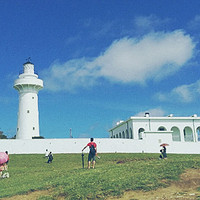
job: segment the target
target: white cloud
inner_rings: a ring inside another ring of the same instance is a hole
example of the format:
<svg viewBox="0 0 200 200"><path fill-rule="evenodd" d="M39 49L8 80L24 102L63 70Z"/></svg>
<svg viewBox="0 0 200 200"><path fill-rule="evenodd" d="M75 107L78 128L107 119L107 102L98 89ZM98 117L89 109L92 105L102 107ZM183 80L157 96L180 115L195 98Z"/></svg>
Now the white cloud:
<svg viewBox="0 0 200 200"><path fill-rule="evenodd" d="M185 35L182 31L176 31L172 33L153 33L146 36L139 41L134 38L124 38L113 43L102 56L98 57L96 60L97 65L102 68L100 69L101 76L107 77L109 79L124 82L133 82L144 83L148 79L156 79L161 78L170 74L176 71L183 66L184 63L191 57L194 46L190 37Z"/></svg>
<svg viewBox="0 0 200 200"><path fill-rule="evenodd" d="M63 64L55 63L47 70L43 71L41 74L43 76L45 87L47 90L56 91L61 91L63 90L72 91L77 87L87 87L95 84L95 79L94 75L91 70L87 69L87 66L89 66L89 64L84 58L82 59L71 60Z"/></svg>
<svg viewBox="0 0 200 200"><path fill-rule="evenodd" d="M175 96L179 97L179 99L183 102L191 102L193 100L192 91L189 89L193 87L190 85L183 85L178 87L177 87L172 90L171 95L171 96Z"/></svg>
<svg viewBox="0 0 200 200"><path fill-rule="evenodd" d="M177 30L177 31L165 33L163 32L152 33L147 35L140 39L136 38L124 38L115 41L99 56L95 58L84 58L67 61L67 62L63 64L55 63L48 69L43 72L46 89L53 90L53 91L66 90L71 91L78 87L87 87L97 83L98 78L104 78L111 81L125 83L135 83L144 84L148 79L157 80L176 72L178 70L192 57L195 46L190 36L185 34L182 30Z"/></svg>
<svg viewBox="0 0 200 200"><path fill-rule="evenodd" d="M144 117L146 112L148 112L150 117L161 117L165 115L165 111L160 108L151 108L153 109L149 109L145 111L142 111L134 115L134 117ZM117 119L113 121L112 126L112 127L116 126L117 123L121 121L123 121L125 120Z"/></svg>
<svg viewBox="0 0 200 200"><path fill-rule="evenodd" d="M70 37L66 39L65 43L66 45L70 45L78 41L80 41L80 39L81 39L79 35L75 35L75 36Z"/></svg>
<svg viewBox="0 0 200 200"><path fill-rule="evenodd" d="M134 19L134 23L135 27L138 31L146 31L153 30L158 27L162 27L162 26L167 24L170 20L167 18L162 20L156 16L155 15L151 15L149 16L139 16Z"/></svg>
<svg viewBox="0 0 200 200"><path fill-rule="evenodd" d="M140 117L144 117L145 113L148 112L151 117L160 117L164 116L165 112L165 111L160 108L155 108L151 109L137 113L135 116Z"/></svg>
<svg viewBox="0 0 200 200"><path fill-rule="evenodd" d="M200 94L200 80L199 80L194 83L187 85L182 85L177 87L173 89L168 93L161 93L154 95L161 101L174 101L178 102L189 103L195 100Z"/></svg>
<svg viewBox="0 0 200 200"><path fill-rule="evenodd" d="M198 30L200 27L200 15L196 15L194 19L193 19L188 23L188 27L193 30Z"/></svg>

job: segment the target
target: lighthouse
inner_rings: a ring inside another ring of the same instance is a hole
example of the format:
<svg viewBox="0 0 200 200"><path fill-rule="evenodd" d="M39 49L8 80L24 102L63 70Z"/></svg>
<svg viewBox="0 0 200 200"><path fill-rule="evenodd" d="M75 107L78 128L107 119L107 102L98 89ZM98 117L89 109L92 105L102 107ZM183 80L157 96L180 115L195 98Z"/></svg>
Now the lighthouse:
<svg viewBox="0 0 200 200"><path fill-rule="evenodd" d="M16 139L31 139L34 137L38 137L40 136L39 131L39 122L38 101L38 91L43 88L43 82L34 71L34 64L32 63L28 60L23 66L24 68L23 72L19 74L19 78L14 82L14 86L13 86L19 93L19 102L18 121L17 128Z"/></svg>

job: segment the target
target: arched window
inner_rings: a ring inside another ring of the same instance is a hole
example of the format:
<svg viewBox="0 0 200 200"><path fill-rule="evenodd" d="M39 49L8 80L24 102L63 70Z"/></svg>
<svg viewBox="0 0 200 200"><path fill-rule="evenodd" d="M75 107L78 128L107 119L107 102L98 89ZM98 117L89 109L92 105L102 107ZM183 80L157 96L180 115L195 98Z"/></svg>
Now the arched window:
<svg viewBox="0 0 200 200"><path fill-rule="evenodd" d="M167 131L167 130L164 126L160 126L158 129L158 131Z"/></svg>
<svg viewBox="0 0 200 200"><path fill-rule="evenodd" d="M118 138L118 134L116 134L116 138Z"/></svg>
<svg viewBox="0 0 200 200"><path fill-rule="evenodd" d="M189 127L185 127L183 131L184 131L184 140L188 142L193 141L194 141L193 138L193 132L191 128Z"/></svg>
<svg viewBox="0 0 200 200"><path fill-rule="evenodd" d="M122 138L121 131L119 134L119 138Z"/></svg>
<svg viewBox="0 0 200 200"><path fill-rule="evenodd" d="M143 139L143 136L142 135L145 130L142 128L141 127L138 131L138 139L141 139L139 140Z"/></svg>
<svg viewBox="0 0 200 200"><path fill-rule="evenodd" d="M122 134L122 138L125 138L125 134L123 130Z"/></svg>
<svg viewBox="0 0 200 200"><path fill-rule="evenodd" d="M175 141L181 141L180 132L180 131L177 127L173 127L172 126L171 131L173 131L172 136L172 140Z"/></svg>
<svg viewBox="0 0 200 200"><path fill-rule="evenodd" d="M200 128L199 126L196 130L198 139L199 142L200 140Z"/></svg>
<svg viewBox="0 0 200 200"><path fill-rule="evenodd" d="M127 129L126 132L126 138L129 139L129 134Z"/></svg>
<svg viewBox="0 0 200 200"><path fill-rule="evenodd" d="M133 139L133 135L131 127L130 130L130 139Z"/></svg>

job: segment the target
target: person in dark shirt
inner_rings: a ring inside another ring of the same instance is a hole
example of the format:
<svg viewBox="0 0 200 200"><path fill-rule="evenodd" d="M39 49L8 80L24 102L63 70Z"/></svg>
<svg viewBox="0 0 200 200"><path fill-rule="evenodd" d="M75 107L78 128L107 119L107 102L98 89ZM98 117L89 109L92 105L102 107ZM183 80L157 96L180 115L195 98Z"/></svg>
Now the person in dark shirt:
<svg viewBox="0 0 200 200"><path fill-rule="evenodd" d="M53 156L51 151L48 156L48 160L47 163L52 163L53 160Z"/></svg>
<svg viewBox="0 0 200 200"><path fill-rule="evenodd" d="M167 159L166 147L164 145L162 151L163 159Z"/></svg>

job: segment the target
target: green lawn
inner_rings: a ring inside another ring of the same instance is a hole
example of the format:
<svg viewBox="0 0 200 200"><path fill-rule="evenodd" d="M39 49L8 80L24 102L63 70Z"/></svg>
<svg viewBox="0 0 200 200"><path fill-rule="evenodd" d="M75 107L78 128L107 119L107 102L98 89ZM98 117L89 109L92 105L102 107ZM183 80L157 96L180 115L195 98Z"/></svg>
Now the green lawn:
<svg viewBox="0 0 200 200"><path fill-rule="evenodd" d="M0 179L0 198L20 194L24 194L31 191L51 189L51 190L55 191L47 196L41 196L39 200L55 199L60 196L65 197L65 199L103 199L109 196L119 196L126 190L147 190L145 191L167 186L163 179L168 180L168 184L172 180L178 180L179 175L187 168L199 168L200 164L200 155L175 155L169 154L167 160L158 160L158 154L122 154L116 153L114 154L101 154L101 159L97 160L96 169L82 169L81 154L55 154L54 157L53 163L49 164L45 163L46 159L41 155L10 155L9 170L10 178L6 179ZM87 154L85 154L85 166L87 162Z"/></svg>

